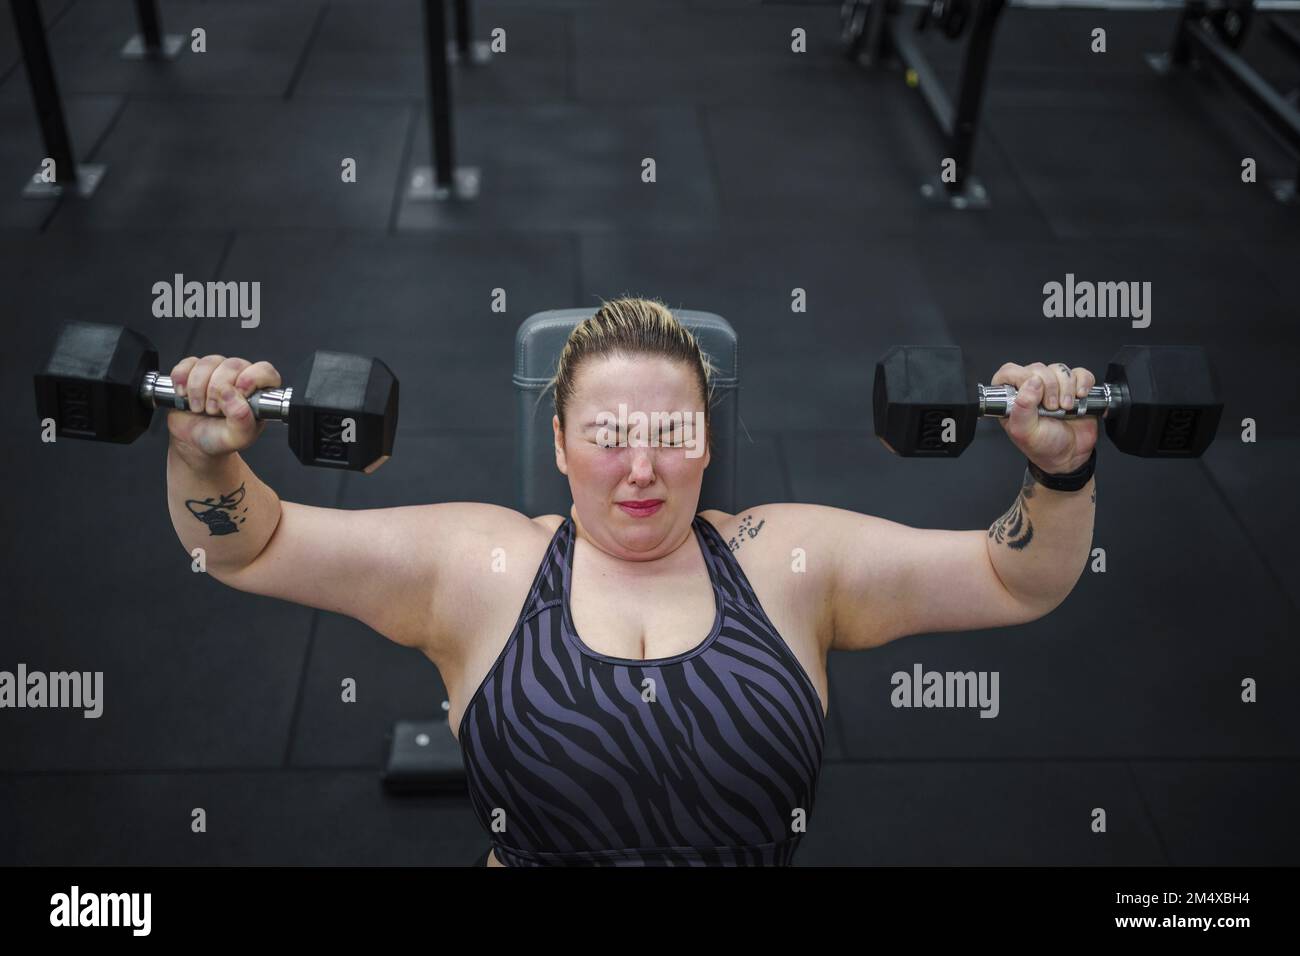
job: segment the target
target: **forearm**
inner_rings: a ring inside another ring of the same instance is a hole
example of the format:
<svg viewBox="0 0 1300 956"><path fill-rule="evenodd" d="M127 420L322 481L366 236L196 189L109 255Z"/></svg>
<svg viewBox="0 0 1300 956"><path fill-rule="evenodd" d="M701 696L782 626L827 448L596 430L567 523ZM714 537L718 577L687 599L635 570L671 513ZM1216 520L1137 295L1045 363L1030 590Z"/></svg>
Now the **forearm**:
<svg viewBox="0 0 1300 956"><path fill-rule="evenodd" d="M1095 509L1095 475L1078 491L1058 491L1042 486L1026 468L1021 490L1009 510L989 528L987 546L991 563L1004 586L1018 601L1047 611L1055 607L1071 592L1085 568L1091 549Z"/></svg>
<svg viewBox="0 0 1300 956"><path fill-rule="evenodd" d="M260 554L275 531L281 516L280 500L274 491L257 478L237 453L216 457L202 455L173 440L169 446L167 462L168 506L174 528L182 544L191 555L197 547L205 551L206 570L216 576L245 567Z"/></svg>

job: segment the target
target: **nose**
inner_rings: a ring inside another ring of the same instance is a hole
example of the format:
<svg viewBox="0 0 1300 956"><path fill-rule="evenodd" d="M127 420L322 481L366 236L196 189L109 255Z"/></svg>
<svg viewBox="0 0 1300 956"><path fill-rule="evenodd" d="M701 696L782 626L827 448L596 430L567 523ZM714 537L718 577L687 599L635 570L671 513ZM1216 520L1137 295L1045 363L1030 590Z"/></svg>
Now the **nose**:
<svg viewBox="0 0 1300 956"><path fill-rule="evenodd" d="M655 479L653 457L654 449L644 446L630 448L629 473L629 480L639 486L645 486L653 483Z"/></svg>

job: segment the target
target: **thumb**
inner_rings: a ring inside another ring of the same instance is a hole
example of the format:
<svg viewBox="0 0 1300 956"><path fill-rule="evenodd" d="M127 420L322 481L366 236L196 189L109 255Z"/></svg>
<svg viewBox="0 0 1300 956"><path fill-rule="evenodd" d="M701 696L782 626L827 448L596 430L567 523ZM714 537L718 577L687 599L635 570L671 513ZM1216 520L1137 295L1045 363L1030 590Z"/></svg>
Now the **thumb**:
<svg viewBox="0 0 1300 956"><path fill-rule="evenodd" d="M242 432L248 430L253 424L253 416L251 407L246 399L237 390L230 386L226 386L220 393L220 410L229 425L237 431Z"/></svg>
<svg viewBox="0 0 1300 956"><path fill-rule="evenodd" d="M1018 391L1007 420L1009 434L1015 441L1023 441L1035 432L1040 424L1038 409L1042 399L1044 388L1040 379L1034 375Z"/></svg>

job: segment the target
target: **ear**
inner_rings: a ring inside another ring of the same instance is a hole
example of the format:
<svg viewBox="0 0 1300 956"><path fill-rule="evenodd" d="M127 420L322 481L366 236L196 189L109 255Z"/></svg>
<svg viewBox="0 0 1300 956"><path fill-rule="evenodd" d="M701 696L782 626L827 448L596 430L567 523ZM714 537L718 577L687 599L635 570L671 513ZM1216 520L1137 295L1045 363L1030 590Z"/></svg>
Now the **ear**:
<svg viewBox="0 0 1300 956"><path fill-rule="evenodd" d="M564 446L564 440L560 425L558 415L554 415L552 420L553 434L557 468L563 474L567 476L567 467Z"/></svg>

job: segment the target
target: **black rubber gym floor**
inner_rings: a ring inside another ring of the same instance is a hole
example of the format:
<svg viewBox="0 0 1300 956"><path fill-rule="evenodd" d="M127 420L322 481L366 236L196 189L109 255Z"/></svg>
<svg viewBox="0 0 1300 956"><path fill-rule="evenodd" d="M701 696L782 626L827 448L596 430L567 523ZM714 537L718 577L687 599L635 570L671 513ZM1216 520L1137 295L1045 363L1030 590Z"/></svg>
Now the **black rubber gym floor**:
<svg viewBox="0 0 1300 956"><path fill-rule="evenodd" d="M133 447L40 441L30 382L65 319L137 326L169 359L213 351L267 358L284 370L318 346L383 356L402 379L401 425L394 460L369 477L301 468L278 440L261 441L246 457L283 499L351 508L468 499L514 505L512 336L527 315L630 292L726 316L742 338L740 505L785 500L825 503L929 527L988 527L1017 494L1023 462L992 425L959 462L896 459L871 434L870 385L875 359L893 343L961 344L982 382L1003 362L1062 361L1100 371L1121 343L1197 343L1212 349L1227 405L1217 443L1197 462L1142 461L1101 445L1096 543L1108 557L1051 616L1020 628L912 637L870 653L832 655L829 752L799 864L1294 864L1300 861L1300 565L1297 535L1300 208L1276 203L1263 183L1297 169L1222 83L1203 71L1161 78L1141 58L1168 45L1175 14L1008 11L998 36L975 164L994 206L966 213L924 204L917 188L941 155L931 119L897 72L868 73L839 54L839 2L476 3L477 37L505 28L508 53L453 73L458 162L482 170L482 197L462 207L405 202L406 170L429 159L417 0L162 2L165 29L207 28L209 50L165 64L122 61L117 52L136 26L128 3L46 0L42 6L75 149L109 171L90 201L36 202L18 196L43 151L8 9L0 18L0 309L6 318L0 422L9 452L2 521L6 612L0 669L104 671L107 705L97 721L66 710L0 712L0 864L469 864L487 844L464 798L387 798L378 781L383 736L396 718L438 715L444 693L432 665L350 620L240 593L192 573L165 511L163 421ZM996 721L966 710L897 710L888 705L891 672L926 669L999 671L1004 694ZM151 285L172 277L262 282L261 325L153 318ZM1152 282L1153 324L1142 331L1112 319L1043 319L1043 284L1065 278ZM1254 34L1244 52L1284 89L1300 83L1300 65ZM925 47L951 79L960 47L929 37ZM1078 37L1105 26L1111 52L1092 56ZM357 158L358 183L338 184L339 156ZM637 176L642 157L655 156L659 181L650 189ZM1259 160L1259 184L1239 180L1245 156ZM190 833L192 808L207 809L208 833ZM789 52L793 28L807 29L808 53ZM338 701L343 678L356 678L358 702ZM808 312L791 314L794 288L807 291ZM1107 833L1091 832L1093 808L1106 809ZM1241 441L1242 419L1257 421L1258 442ZM1240 701L1245 679L1258 681L1258 702ZM508 311L492 312L493 289L506 289Z"/></svg>

